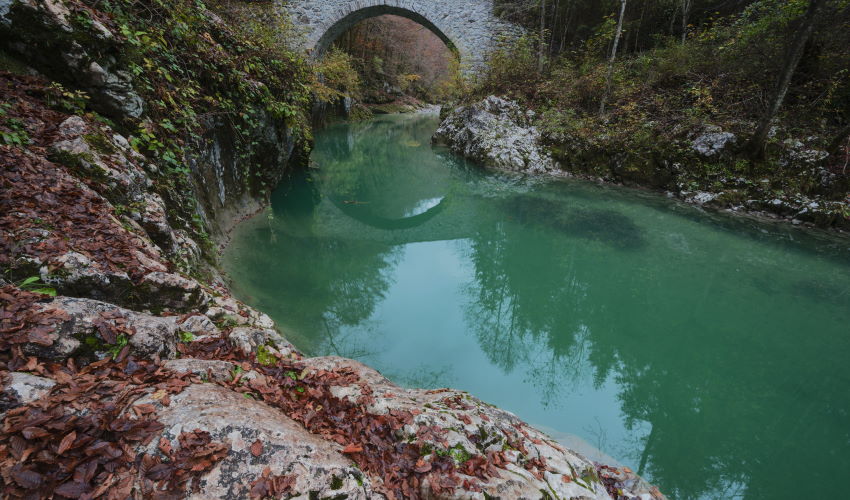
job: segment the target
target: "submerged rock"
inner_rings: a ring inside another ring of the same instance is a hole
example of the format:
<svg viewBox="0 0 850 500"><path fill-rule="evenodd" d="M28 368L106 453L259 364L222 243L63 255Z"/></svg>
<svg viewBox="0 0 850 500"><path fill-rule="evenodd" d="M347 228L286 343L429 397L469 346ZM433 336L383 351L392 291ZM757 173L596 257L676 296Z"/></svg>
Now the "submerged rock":
<svg viewBox="0 0 850 500"><path fill-rule="evenodd" d="M509 170L533 172L555 171L556 167L554 160L541 144L541 134L531 123L530 115L524 112L515 102L494 96L490 96L483 100L472 105L460 107L448 114L434 135L434 141L448 145L454 152L491 167Z"/></svg>

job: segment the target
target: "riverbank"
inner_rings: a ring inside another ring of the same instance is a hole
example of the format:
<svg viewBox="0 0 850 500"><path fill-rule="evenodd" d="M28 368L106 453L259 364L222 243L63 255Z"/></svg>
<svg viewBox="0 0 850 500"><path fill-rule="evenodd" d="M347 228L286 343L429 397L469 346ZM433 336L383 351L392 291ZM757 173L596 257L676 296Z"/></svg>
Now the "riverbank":
<svg viewBox="0 0 850 500"><path fill-rule="evenodd" d="M693 205L767 221L781 221L795 225L830 229L842 233L850 230L850 197L806 195L794 190L776 190L774 178L753 176L753 172L723 170L735 164L736 160L726 152L737 141L735 135L706 127L706 132L682 143L667 143L661 138L653 145L637 151L623 150L606 135L554 139L539 115L507 99L491 96L482 100L444 112L444 120L434 137L435 142L444 143L457 153L493 168L561 177L576 177L592 181L649 189ZM821 151L805 149L802 143L786 142L784 156L788 170L827 172L817 165L829 155Z"/></svg>

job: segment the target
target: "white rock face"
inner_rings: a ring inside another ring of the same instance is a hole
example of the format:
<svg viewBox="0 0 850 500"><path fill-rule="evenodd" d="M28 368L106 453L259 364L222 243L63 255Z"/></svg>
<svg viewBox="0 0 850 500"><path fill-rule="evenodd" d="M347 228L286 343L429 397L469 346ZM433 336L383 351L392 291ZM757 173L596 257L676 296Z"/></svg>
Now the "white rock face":
<svg viewBox="0 0 850 500"><path fill-rule="evenodd" d="M701 155L706 157L710 157L718 155L737 142L737 137L733 134L729 132L724 132L717 127L709 127L705 132L697 137L692 143L692 149Z"/></svg>
<svg viewBox="0 0 850 500"><path fill-rule="evenodd" d="M178 434L199 429L210 433L213 441L229 443L231 450L227 457L204 476L200 491L188 498L248 498L249 484L259 477L267 466L274 475L293 475L296 479L293 489L298 498L322 498L375 499L384 497L372 490L370 479L360 471L352 461L341 453L341 446L308 433L302 426L265 403L246 398L241 394L214 384L191 385L179 394L172 396L170 405L164 407L154 398L143 398L138 404L151 403L160 407L156 417L166 427L162 435L176 447ZM251 453L251 445L258 440L263 444L261 454L257 457ZM147 452L154 452L159 440L155 438Z"/></svg>
<svg viewBox="0 0 850 500"><path fill-rule="evenodd" d="M114 321L110 316L115 315L121 318L121 324L136 332L127 338L133 354L143 358L157 356L164 358L173 357L176 351L178 331L175 317L159 317L127 310L107 303L89 299L63 297L59 297L50 302L38 305L44 311L53 311L53 315L61 315L65 319L57 323L53 331L49 335L53 345L23 344L23 353L58 361L63 361L78 352L83 346L81 339L93 336L100 337L98 324L104 322L111 325Z"/></svg>
<svg viewBox="0 0 850 500"><path fill-rule="evenodd" d="M457 108L443 121L434 136L434 141L448 145L454 152L485 165L499 169L537 173L556 170L556 164L540 142L541 134L530 122L529 116L514 102L494 96L491 96L475 104Z"/></svg>
<svg viewBox="0 0 850 500"><path fill-rule="evenodd" d="M0 399L0 419L1 421L5 411L20 405L31 403L39 399L48 393L57 383L51 379L37 376L21 372L10 372L8 376L5 387L2 388Z"/></svg>
<svg viewBox="0 0 850 500"><path fill-rule="evenodd" d="M664 499L663 494L632 473L618 469L610 474L578 453L564 448L553 439L525 423L513 414L487 404L463 392L448 389L432 390L405 389L395 385L376 371L356 361L335 357L322 357L302 360L307 370L350 371L356 374L359 380L351 385L329 388L335 397L357 403L363 396L366 387L374 400L363 405L365 413L377 415L400 412L416 413L413 423L401 429L402 438L423 440L435 450L445 450L462 460L464 456L479 455L510 449L505 455L508 461L501 476L490 478L480 484L482 492L467 491L460 487L450 498L467 499L500 498L505 499L540 499L542 490L550 493L557 499L611 499L599 477L614 480L625 498ZM543 460L546 464L540 478L522 466L528 461ZM419 429L439 428L441 432L423 436ZM422 498L435 498L425 483L422 492ZM458 474L475 485L476 479Z"/></svg>

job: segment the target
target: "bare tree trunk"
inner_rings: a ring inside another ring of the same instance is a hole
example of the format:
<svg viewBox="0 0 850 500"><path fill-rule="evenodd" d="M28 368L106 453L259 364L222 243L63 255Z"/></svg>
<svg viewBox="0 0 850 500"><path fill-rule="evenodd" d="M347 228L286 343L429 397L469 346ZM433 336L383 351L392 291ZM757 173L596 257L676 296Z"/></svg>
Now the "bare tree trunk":
<svg viewBox="0 0 850 500"><path fill-rule="evenodd" d="M541 4L539 32L539 37L538 68L538 72L542 73L544 68L545 54L545 28L546 0L541 0Z"/></svg>
<svg viewBox="0 0 850 500"><path fill-rule="evenodd" d="M644 1L642 6L641 13L635 33L635 41L633 51L637 52L639 48L638 46L640 38L640 32L642 28L642 25L644 18L648 2Z"/></svg>
<svg viewBox="0 0 850 500"><path fill-rule="evenodd" d="M614 69L618 47L622 33L622 29L624 20L624 16L626 8L627 0L620 0L620 11L614 41L608 63L608 72L606 80L606 90L602 97L600 104L599 115L604 116L608 97L611 91Z"/></svg>
<svg viewBox="0 0 850 500"><path fill-rule="evenodd" d="M548 47L548 55L552 56L551 55L555 53L554 48L555 43L556 31L558 29L561 18L560 0L555 0L553 8L553 22L550 28Z"/></svg>
<svg viewBox="0 0 850 500"><path fill-rule="evenodd" d="M692 4L692 0L682 0L682 12L681 25L682 29L681 38L681 42L684 46L687 38L688 28L688 20Z"/></svg>
<svg viewBox="0 0 850 500"><path fill-rule="evenodd" d="M752 137L745 147L752 158L759 159L764 157L765 144L771 127L772 122L780 110L790 86L794 74L801 59L806 45L813 31L816 17L826 0L810 0L809 5L787 53L780 76L776 86L776 92L769 108Z"/></svg>
<svg viewBox="0 0 850 500"><path fill-rule="evenodd" d="M678 13L679 13L680 4L676 4L673 11L670 21L668 32L671 37L674 36L674 31Z"/></svg>
<svg viewBox="0 0 850 500"><path fill-rule="evenodd" d="M569 0L571 1L567 4L567 8L565 16L566 17L563 28L559 51L563 52L564 48L566 45L566 41L570 25L572 22L575 4L575 0Z"/></svg>

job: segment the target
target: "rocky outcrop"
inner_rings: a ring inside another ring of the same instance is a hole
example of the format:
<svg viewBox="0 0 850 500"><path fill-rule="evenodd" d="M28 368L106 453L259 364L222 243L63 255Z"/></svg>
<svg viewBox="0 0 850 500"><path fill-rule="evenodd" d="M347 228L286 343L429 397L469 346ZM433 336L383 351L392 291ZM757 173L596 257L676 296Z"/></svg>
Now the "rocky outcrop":
<svg viewBox="0 0 850 500"><path fill-rule="evenodd" d="M90 391L72 398L95 398L99 392L142 394L125 407L128 418L154 418L157 425L144 424L151 434L136 445L135 453L151 457L179 447L186 435L205 436L219 450L227 450L199 476L194 495L199 498L243 498L268 481L287 485L285 498L392 498L398 475L375 470L375 464L359 455L367 445L391 464L397 461L410 498L482 499L487 498L535 499L552 498L609 499L611 491L626 499L664 499L658 491L625 468L599 465L564 447L512 415L460 391L401 389L376 371L356 361L336 357L304 358L275 331L258 326L219 327L197 315L161 317L132 311L89 299L59 297L26 302L15 314L23 322L17 336L30 340L16 344L30 361L14 357L6 363L20 364L22 370L38 370L43 376L15 372L7 375L2 401L5 410L16 409L15 420L31 408L52 407L79 389L74 378L44 364L52 361L57 368L70 363L115 363L117 370L98 376ZM162 360L146 371L161 380L180 380L148 386L141 375L122 382L109 377L141 370L141 359ZM2 295L6 308L31 295ZM262 313L247 314L248 308L228 299L227 306L238 305L237 314L263 318ZM406 445L417 451L411 462L404 463ZM183 326L204 334L204 339L186 335ZM42 331L26 338L28 330Z"/></svg>
<svg viewBox="0 0 850 500"><path fill-rule="evenodd" d="M0 380L0 387L2 387L2 391L0 391L0 421L4 417L7 411L38 400L46 395L57 383L51 379L38 376L23 372L10 372L5 378L5 380Z"/></svg>
<svg viewBox="0 0 850 500"><path fill-rule="evenodd" d="M367 499L384 497L373 490L370 478L363 474L352 460L341 453L341 446L307 433L302 426L265 403L246 398L241 394L215 384L191 385L179 394L172 397L168 406L163 406L160 400L149 397L139 400L137 404L153 404L157 407L157 418L165 427L162 433L145 451L154 452L163 438L177 446L177 437L184 431L202 430L209 433L214 441L227 442L230 447L229 455L204 476L201 490L195 493L197 498L244 498L249 496L248 485L259 478L267 467L274 476L285 475L295 478L291 487L293 498L332 498ZM252 451L252 445L258 442L262 445Z"/></svg>
<svg viewBox="0 0 850 500"><path fill-rule="evenodd" d="M737 141L735 134L729 132L725 132L718 127L711 126L706 128L704 132L696 137L692 142L691 146L693 150L700 155L706 157L713 157L730 151Z"/></svg>
<svg viewBox="0 0 850 500"><path fill-rule="evenodd" d="M447 115L434 135L434 141L449 146L451 150L483 165L500 169L536 173L556 171L556 164L541 143L541 134L532 123L533 113L524 111L514 102L495 96L491 96L479 102L456 108Z"/></svg>
<svg viewBox="0 0 850 500"><path fill-rule="evenodd" d="M5 0L0 13L0 36L7 39L5 46L26 61L31 66L59 81L83 90L93 97L92 102L102 113L117 119L140 118L144 111L144 102L133 87L131 73L121 68L117 60L117 50L121 42L109 27L110 19L98 17L96 11L88 10L89 15L84 30L74 18L76 13L63 0Z"/></svg>
<svg viewBox="0 0 850 500"><path fill-rule="evenodd" d="M124 54L128 49L126 37L110 17L73 0L5 0L0 9L0 47L24 61L34 72L44 75L69 88L84 92L89 106L130 129L135 129L145 117L145 101L138 91ZM198 214L182 213L182 225L191 226L191 218L199 216L209 232L217 236L225 235L244 215L255 213L292 164L304 161L298 140L302 133L287 120L273 117L266 109L242 109L255 126L250 143L244 140L245 131L218 113L200 118L203 131L181 138L185 143L183 160L192 173ZM94 145L88 136L94 132L79 117L60 127L59 140L51 147L55 155L72 160L91 175L108 175L109 199L115 204L121 197L128 210L127 215L146 230L154 242L164 250L180 250L187 266L199 264L200 250L183 227L175 228L173 210L170 222L162 196L153 189L147 176L138 176L138 167L144 167L149 175L161 175L159 168L134 151L127 138L109 133ZM187 193L170 193L175 198L184 197ZM253 171L248 165L262 165Z"/></svg>

